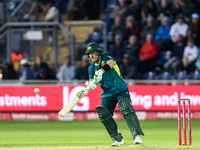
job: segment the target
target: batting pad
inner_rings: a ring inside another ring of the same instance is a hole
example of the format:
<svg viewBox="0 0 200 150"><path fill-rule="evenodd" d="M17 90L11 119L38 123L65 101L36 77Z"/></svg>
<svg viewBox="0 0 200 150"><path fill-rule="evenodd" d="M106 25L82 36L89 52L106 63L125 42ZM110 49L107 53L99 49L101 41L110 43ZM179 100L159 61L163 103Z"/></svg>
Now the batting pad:
<svg viewBox="0 0 200 150"><path fill-rule="evenodd" d="M144 135L144 134L140 126L140 125L137 115L136 115L132 105L131 104L130 100L127 98L123 98L125 99L121 99L118 103L118 106L121 113L126 121L127 124L132 135L132 138L135 139L135 136L138 135Z"/></svg>
<svg viewBox="0 0 200 150"><path fill-rule="evenodd" d="M100 120L103 124L108 132L114 143L114 141L116 141L120 142L122 139L122 137L120 133L118 133L118 130L117 125L115 121L112 117L109 112L105 107L101 106L96 106L96 110L98 114Z"/></svg>

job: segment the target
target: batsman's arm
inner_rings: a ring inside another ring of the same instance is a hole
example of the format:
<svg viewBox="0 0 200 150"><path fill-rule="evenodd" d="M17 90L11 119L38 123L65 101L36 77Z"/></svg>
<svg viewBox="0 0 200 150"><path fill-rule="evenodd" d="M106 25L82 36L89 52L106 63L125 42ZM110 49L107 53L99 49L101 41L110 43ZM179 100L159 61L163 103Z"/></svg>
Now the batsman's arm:
<svg viewBox="0 0 200 150"><path fill-rule="evenodd" d="M109 69L112 69L114 65L114 60L108 60L107 63L104 64L104 66L107 65L111 68ZM104 72L109 71L105 69L107 68L104 68L104 67L100 69Z"/></svg>

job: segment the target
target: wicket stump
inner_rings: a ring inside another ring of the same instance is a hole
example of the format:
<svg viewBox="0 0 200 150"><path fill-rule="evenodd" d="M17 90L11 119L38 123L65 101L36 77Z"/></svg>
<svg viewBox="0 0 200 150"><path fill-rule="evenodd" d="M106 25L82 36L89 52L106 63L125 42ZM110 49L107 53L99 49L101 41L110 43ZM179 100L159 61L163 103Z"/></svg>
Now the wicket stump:
<svg viewBox="0 0 200 150"><path fill-rule="evenodd" d="M182 145L182 132L181 125L182 125L181 122L181 118L183 118L183 127L184 139L184 143L183 145L186 146L187 144L186 123L186 102L187 100L188 108L188 127L189 141L189 145L192 145L191 132L191 114L190 103L190 99L186 99L182 98L183 99L179 99L178 102L178 124L179 140L179 145ZM183 105L183 107L182 107L183 109L183 117L181 117L181 101Z"/></svg>

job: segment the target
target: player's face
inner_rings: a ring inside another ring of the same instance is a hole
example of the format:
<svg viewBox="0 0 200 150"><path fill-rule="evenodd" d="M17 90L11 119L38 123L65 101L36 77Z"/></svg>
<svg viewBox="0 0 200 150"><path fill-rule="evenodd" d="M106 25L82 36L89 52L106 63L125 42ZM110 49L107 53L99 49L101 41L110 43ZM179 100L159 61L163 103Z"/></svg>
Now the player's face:
<svg viewBox="0 0 200 150"><path fill-rule="evenodd" d="M90 58L92 62L97 62L99 58L96 50L95 52L93 52L89 53L89 58Z"/></svg>

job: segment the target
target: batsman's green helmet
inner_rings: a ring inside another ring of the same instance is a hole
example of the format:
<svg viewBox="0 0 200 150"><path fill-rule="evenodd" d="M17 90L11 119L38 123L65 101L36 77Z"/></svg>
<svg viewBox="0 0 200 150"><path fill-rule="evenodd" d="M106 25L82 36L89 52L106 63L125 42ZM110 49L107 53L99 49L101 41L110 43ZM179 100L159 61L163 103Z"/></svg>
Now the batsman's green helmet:
<svg viewBox="0 0 200 150"><path fill-rule="evenodd" d="M91 52L98 51L102 51L102 49L99 45L98 43L92 42L93 43L89 43L87 46L86 50L86 54L90 53Z"/></svg>

